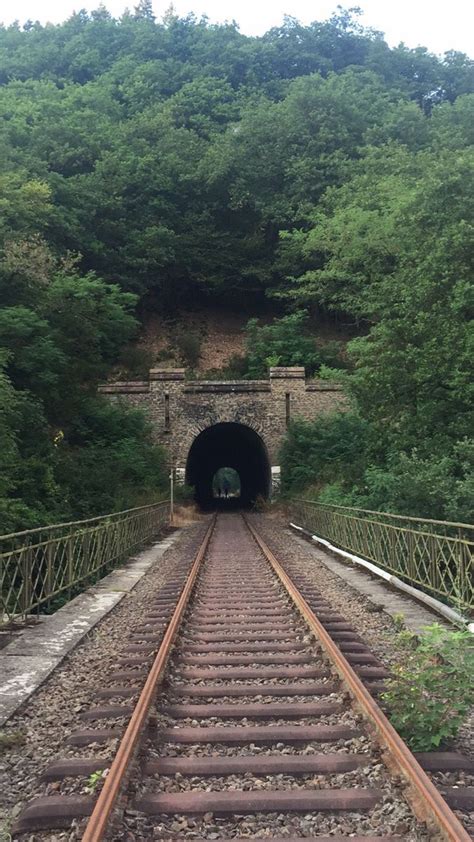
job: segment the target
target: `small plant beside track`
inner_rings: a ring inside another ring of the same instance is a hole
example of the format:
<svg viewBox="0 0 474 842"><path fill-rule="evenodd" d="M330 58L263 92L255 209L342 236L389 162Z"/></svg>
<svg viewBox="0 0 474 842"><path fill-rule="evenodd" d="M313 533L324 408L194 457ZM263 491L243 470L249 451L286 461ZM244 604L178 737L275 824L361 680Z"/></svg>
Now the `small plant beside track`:
<svg viewBox="0 0 474 842"><path fill-rule="evenodd" d="M100 769L89 775L85 788L85 792L92 794L96 792L98 787L105 779L108 773L109 769L102 770Z"/></svg>
<svg viewBox="0 0 474 842"><path fill-rule="evenodd" d="M406 660L395 667L395 676L388 684L388 690L382 695L390 710L391 722L413 751L430 751L455 737L473 703L474 671L474 638L468 631L450 631L437 624L425 628L421 641L415 634L404 631L399 636L400 641L408 644Z"/></svg>

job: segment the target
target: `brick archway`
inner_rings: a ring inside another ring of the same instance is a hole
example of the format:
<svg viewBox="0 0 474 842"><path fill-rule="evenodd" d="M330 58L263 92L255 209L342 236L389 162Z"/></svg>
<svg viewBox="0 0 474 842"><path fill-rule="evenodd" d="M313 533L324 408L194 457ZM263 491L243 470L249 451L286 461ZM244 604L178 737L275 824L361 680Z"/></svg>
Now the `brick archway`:
<svg viewBox="0 0 474 842"><path fill-rule="evenodd" d="M248 428L262 440L267 453L273 490L279 487L279 452L291 418L311 420L324 413L346 408L347 404L342 388L339 384L319 380L307 381L303 367L277 367L270 370L268 379L256 381L186 381L184 369L151 369L148 380L108 384L100 387L99 391L113 401L120 401L143 410L151 423L155 440L167 449L170 463L176 471L178 481L184 481L188 455L195 439L206 429L219 424L236 424Z"/></svg>

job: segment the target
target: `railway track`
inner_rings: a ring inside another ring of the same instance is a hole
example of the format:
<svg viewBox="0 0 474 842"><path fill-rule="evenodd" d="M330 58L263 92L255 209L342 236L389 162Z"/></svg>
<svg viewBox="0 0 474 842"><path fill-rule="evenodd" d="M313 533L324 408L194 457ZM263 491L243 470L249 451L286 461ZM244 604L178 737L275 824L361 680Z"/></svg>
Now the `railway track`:
<svg viewBox="0 0 474 842"><path fill-rule="evenodd" d="M388 673L343 617L334 611L297 570L285 570L254 529L241 515L221 515L211 522L195 559L183 559L171 582L160 591L133 630L118 667L98 694L98 704L83 714L84 726L69 736L68 755L45 770L44 779L54 783L55 791L28 804L16 823L15 835L47 832L87 820L82 840L218 839L263 837L275 841L301 838L382 840L387 838L468 840L472 839L450 807L474 809L472 793L454 788L443 797L389 724L375 700ZM463 768L474 772L469 760L456 755L436 753L418 758L432 772ZM83 794L84 779L109 769L100 793ZM121 738L112 765L102 747Z"/></svg>

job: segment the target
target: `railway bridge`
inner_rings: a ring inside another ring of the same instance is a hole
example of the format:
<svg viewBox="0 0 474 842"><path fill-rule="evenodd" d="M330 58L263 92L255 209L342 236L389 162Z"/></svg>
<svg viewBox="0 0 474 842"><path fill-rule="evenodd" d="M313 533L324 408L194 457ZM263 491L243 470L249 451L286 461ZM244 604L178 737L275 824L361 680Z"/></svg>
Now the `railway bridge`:
<svg viewBox="0 0 474 842"><path fill-rule="evenodd" d="M223 381L185 380L185 369L150 369L148 380L115 383L101 386L100 391L114 401L119 401L144 410L152 425L156 441L167 449L178 480L195 486L197 500L204 505L212 498L212 479L220 467L232 467L240 476L242 502L246 503L261 495L266 498L278 489L280 478L279 453L290 418L313 419L321 414L343 408L346 401L341 385L323 380L307 380L304 367L272 367L266 380Z"/></svg>

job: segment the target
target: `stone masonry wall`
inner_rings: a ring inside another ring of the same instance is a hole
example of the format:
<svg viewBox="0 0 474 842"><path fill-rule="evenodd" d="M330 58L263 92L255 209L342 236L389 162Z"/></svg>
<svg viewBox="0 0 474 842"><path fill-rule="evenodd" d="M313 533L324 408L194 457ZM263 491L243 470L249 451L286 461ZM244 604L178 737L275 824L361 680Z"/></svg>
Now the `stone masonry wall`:
<svg viewBox="0 0 474 842"><path fill-rule="evenodd" d="M341 385L320 380L306 381L304 367L277 367L270 369L269 379L260 381L186 381L184 369L151 369L147 381L122 382L101 386L99 391L110 399L143 409L152 424L156 441L165 446L179 474L183 477L189 451L194 440L203 430L217 423L231 422L244 424L258 433L265 444L275 480L278 474L278 454L286 431L288 418L303 418L309 421L322 414L347 407L347 401Z"/></svg>

